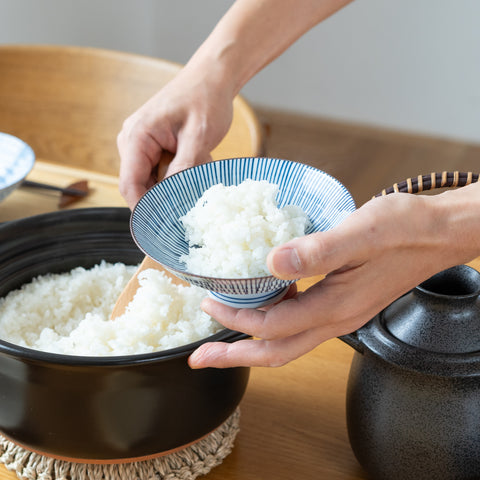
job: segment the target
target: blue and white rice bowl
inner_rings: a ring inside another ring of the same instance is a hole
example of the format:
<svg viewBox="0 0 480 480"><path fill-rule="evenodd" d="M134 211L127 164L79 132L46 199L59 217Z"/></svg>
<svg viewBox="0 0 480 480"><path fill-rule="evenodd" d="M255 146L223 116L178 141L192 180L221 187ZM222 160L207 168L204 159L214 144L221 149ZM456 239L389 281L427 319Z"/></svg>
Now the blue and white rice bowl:
<svg viewBox="0 0 480 480"><path fill-rule="evenodd" d="M34 166L35 158L34 152L30 146L23 141L16 137L6 133L0 132L0 201L4 200L7 196L15 190L25 178Z"/></svg>
<svg viewBox="0 0 480 480"><path fill-rule="evenodd" d="M271 275L252 278L219 278L203 276L186 270L185 264L181 259L182 255L188 255L189 245L185 237L185 230L180 218L193 208L204 192L214 185L221 183L226 186L238 185L247 179L264 180L279 186L277 198L279 208L289 205L299 205L308 216L310 222L305 234L328 230L339 224L356 208L353 198L345 187L336 179L324 172L307 165L287 160L258 157L249 157L215 161L182 171L163 180L149 190L140 200L132 212L130 226L133 238L141 250L179 278L209 291L210 296L225 304L240 308L257 308L278 301L286 292L294 280L281 280Z"/></svg>

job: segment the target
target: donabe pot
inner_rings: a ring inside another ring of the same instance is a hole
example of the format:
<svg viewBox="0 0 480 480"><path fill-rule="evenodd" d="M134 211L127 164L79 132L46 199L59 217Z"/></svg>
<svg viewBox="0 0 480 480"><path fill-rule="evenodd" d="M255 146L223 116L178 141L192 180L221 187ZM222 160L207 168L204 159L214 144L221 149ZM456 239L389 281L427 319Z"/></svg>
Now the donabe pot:
<svg viewBox="0 0 480 480"><path fill-rule="evenodd" d="M351 446L360 463L374 480L472 480L480 477L480 274L469 266L461 265L439 273L393 303L360 330L341 338L356 349L351 366L347 391L347 424Z"/></svg>
<svg viewBox="0 0 480 480"><path fill-rule="evenodd" d="M133 460L165 453L196 441L217 428L233 413L240 402L248 382L249 368L191 370L187 363L188 356L203 342L217 340L232 342L245 337L242 333L225 330L202 341L157 353L116 357L88 357L51 354L21 347L0 340L0 432L13 441L27 448L50 456L83 462L109 462ZM35 277L48 273L66 272L78 266L89 268L102 261L138 264L143 257L131 238L129 227L130 210L124 208L89 208L51 213L9 222L0 226L0 298Z"/></svg>

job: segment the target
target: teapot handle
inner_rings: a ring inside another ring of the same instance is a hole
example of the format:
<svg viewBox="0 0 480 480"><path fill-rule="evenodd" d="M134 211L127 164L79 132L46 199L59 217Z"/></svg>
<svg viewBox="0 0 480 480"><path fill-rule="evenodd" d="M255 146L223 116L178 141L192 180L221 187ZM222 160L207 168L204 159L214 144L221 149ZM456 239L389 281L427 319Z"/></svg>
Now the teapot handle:
<svg viewBox="0 0 480 480"><path fill-rule="evenodd" d="M471 172L457 172L459 171L449 172L445 171L440 173L433 173L425 175L418 175L417 177L409 178L385 189L372 198L383 196L392 193L402 192L403 193L418 193L424 191L440 188L453 188L465 186L479 181L479 175Z"/></svg>

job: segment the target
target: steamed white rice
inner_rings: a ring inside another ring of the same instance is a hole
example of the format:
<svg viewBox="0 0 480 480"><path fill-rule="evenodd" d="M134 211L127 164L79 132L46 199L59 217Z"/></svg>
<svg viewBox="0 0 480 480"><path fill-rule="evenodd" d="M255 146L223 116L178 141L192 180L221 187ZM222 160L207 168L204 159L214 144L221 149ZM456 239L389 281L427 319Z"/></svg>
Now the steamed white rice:
<svg viewBox="0 0 480 480"><path fill-rule="evenodd" d="M67 273L42 275L0 300L0 338L12 343L39 350L65 354L95 356L124 355L146 353L175 347L193 342L206 337L223 328L199 308L206 291L197 287L175 286L163 272L151 269L145 270L139 278L140 287L124 314L112 321L110 316L116 300L135 271L136 267L103 262L91 269L77 268Z"/></svg>
<svg viewBox="0 0 480 480"><path fill-rule="evenodd" d="M189 244L189 254L181 256L181 261L185 263L188 271L200 275L224 278L234 278L257 277L270 275L266 262L266 257L271 249L292 239L304 235L309 222L307 214L298 206L289 205L279 209L276 199L279 190L278 186L263 180L259 181L248 179L236 186L225 186L220 183L209 188L186 215L180 218L185 228L186 238Z"/></svg>

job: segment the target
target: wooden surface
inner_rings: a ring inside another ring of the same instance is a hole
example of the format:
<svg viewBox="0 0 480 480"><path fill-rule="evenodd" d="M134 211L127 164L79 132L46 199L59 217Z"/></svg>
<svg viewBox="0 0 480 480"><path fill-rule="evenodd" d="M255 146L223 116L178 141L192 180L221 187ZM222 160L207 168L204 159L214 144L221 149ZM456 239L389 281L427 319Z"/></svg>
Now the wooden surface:
<svg viewBox="0 0 480 480"><path fill-rule="evenodd" d="M171 62L122 52L76 47L48 46L15 46L5 45L0 47L0 131L16 135L31 145L38 157L62 165L68 165L114 175L118 173L119 161L116 144L116 138L125 119L177 74L181 66ZM234 102L234 116L232 125L224 140L212 153L214 159L260 155L262 147L262 133L256 116L246 101L238 96Z"/></svg>
<svg viewBox="0 0 480 480"><path fill-rule="evenodd" d="M118 190L118 181L117 177L72 167L55 165L39 159L35 164L34 168L27 178L36 181L65 187L71 183L79 180L88 179L90 191L87 197L82 199L66 208L85 208L99 206L116 206L127 207ZM0 222L7 221L29 216L58 210L58 204L60 197L59 193L50 191L26 188L18 188L0 204Z"/></svg>
<svg viewBox="0 0 480 480"><path fill-rule="evenodd" d="M349 445L345 419L345 398L347 378L353 350L336 338L321 345L305 356L279 369L252 368L250 383L241 405L241 430L236 440L234 450L221 465L210 472L205 478L212 480L289 480L293 478L304 480L359 480L367 478L354 457ZM86 177L90 180L93 190L92 194L79 202L76 206L108 206L123 205L123 201L118 193L115 177L67 167L61 167L38 161L31 176L34 180L64 184ZM23 190L15 191L0 207L0 221L11 219L14 215L56 209L57 194ZM15 472L9 471L0 464L0 480L13 480L18 478ZM299 282L299 288L304 289L316 279ZM471 264L480 269L480 258Z"/></svg>

